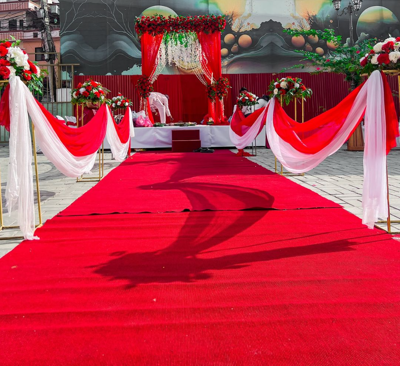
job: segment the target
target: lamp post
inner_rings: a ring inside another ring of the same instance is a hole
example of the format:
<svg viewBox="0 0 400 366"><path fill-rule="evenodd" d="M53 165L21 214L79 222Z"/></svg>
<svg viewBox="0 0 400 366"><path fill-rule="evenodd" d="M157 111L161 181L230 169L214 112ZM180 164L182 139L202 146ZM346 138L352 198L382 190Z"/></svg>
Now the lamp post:
<svg viewBox="0 0 400 366"><path fill-rule="evenodd" d="M363 0L349 0L349 4L341 12L341 0L332 0L332 3L335 9L338 13L338 16L349 15L349 22L350 42L349 46L353 47L355 43L354 40L353 15L355 14L361 9ZM349 138L347 146L347 149L351 151L362 151L364 148L361 125L360 125ZM352 78L351 85L351 90L355 90L355 83L354 78Z"/></svg>
<svg viewBox="0 0 400 366"><path fill-rule="evenodd" d="M341 11L339 11L341 7L341 0L332 0L333 5L335 9L338 13L338 16L346 15L349 14L350 21L349 21L350 43L350 47L354 46L354 40L353 19L353 14L357 13L361 8L362 6L362 1L364 0L349 0L349 3L347 7L346 7Z"/></svg>

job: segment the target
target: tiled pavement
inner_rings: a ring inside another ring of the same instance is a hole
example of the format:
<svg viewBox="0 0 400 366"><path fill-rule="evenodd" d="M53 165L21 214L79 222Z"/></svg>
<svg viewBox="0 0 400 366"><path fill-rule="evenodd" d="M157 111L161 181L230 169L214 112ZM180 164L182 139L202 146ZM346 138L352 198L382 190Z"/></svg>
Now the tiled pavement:
<svg viewBox="0 0 400 366"><path fill-rule="evenodd" d="M327 159L312 171L302 176L293 176L288 178L309 189L340 204L348 211L360 217L362 213L362 205L361 200L363 176L363 160L361 152L349 152L343 149ZM91 182L77 183L75 179L65 177L42 155L38 155L38 160L43 222L51 218L61 211L97 183ZM390 179L391 207L392 218L400 220L400 149L396 149L389 154L388 162ZM257 156L249 158L270 170L274 170L274 157L270 150L258 149ZM4 207L4 196L5 191L8 160L8 147L0 147L0 167L2 180L1 187ZM0 257L4 255L17 245L21 240L0 240ZM105 175L119 164L110 158L111 153L106 153L105 160ZM5 209L4 217L5 225L16 225L16 213L9 217ZM7 230L0 233L0 237L20 235L17 230ZM395 231L400 231L400 224L394 226ZM97 163L92 171L96 173Z"/></svg>

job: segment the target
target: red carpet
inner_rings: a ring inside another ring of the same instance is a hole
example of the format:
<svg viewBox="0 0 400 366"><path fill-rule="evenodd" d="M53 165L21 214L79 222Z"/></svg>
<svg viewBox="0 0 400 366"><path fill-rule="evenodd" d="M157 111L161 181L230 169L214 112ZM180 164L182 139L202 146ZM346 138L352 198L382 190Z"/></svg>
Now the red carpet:
<svg viewBox="0 0 400 366"><path fill-rule="evenodd" d="M275 174L244 158L240 158L228 151L217 151L213 154L185 153L142 153L136 154L110 173L96 186L60 214L64 216L115 213L170 212L217 210L239 210L259 208L268 209L285 209L327 207L339 207L338 205L302 187L279 175Z"/></svg>
<svg viewBox="0 0 400 366"><path fill-rule="evenodd" d="M149 215L114 215L54 218L38 231L41 241L23 243L0 261L0 340L2 347L2 365L151 365L155 364L188 365L213 364L244 365L393 365L399 362L400 296L399 244L378 230L369 230L361 226L359 219L340 209L291 211L211 212Z"/></svg>
<svg viewBox="0 0 400 366"><path fill-rule="evenodd" d="M381 231L367 229L359 219L326 200L233 154L140 154L113 171L106 179L65 211L77 212L113 209L112 199L116 200L115 207L136 210L146 207L156 211L157 203L166 211L178 210L193 202L192 207L219 208L215 211L75 216L57 216L36 231L41 241L26 241L0 260L0 344L2 348L0 365L89 365L376 365L398 365L400 358L399 338L400 324L400 243ZM278 203L293 208L288 191L294 200L308 207L328 206L320 209L234 211L229 205L248 207L260 202L268 209ZM144 190L148 195L140 197L143 179L147 185L191 184L192 190ZM198 200L184 198L185 193L193 191L193 185L197 187ZM78 206L92 203L94 210ZM231 157L238 163L237 169L231 164ZM181 200L175 204L169 195ZM129 200L123 202L129 188ZM244 189L235 179L242 179ZM201 160L208 159L208 166ZM210 187L211 195L204 186Z"/></svg>

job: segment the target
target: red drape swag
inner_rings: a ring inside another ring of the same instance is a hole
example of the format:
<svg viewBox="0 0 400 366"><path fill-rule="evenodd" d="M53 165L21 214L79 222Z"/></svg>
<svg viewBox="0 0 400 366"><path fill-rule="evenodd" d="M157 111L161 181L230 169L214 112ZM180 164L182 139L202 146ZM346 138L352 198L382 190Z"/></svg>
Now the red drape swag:
<svg viewBox="0 0 400 366"><path fill-rule="evenodd" d="M292 146L298 151L307 154L314 154L320 151L330 143L338 132L342 127L353 105L356 98L364 84L362 84L351 93L335 107L310 120L305 123L300 123L295 121L288 116L278 102L275 103L274 116L273 120L274 124L274 129L281 138ZM392 148L396 146L396 138L399 134L398 120L390 87L385 76L383 79L385 99L386 125L386 150L388 154ZM232 119L231 124L232 129L238 136L243 136L249 128L253 125L265 108L262 108L253 113L245 119L237 110ZM353 133L363 118L362 116L349 136ZM264 119L262 126L266 123Z"/></svg>
<svg viewBox="0 0 400 366"><path fill-rule="evenodd" d="M202 32L196 32L204 55L208 62L208 73L211 74L214 80L217 80L222 77L221 54L221 33L218 31L209 34ZM224 123L226 120L224 113L223 101L217 98L214 104L210 101L208 103L208 116L213 118L216 123ZM206 67L203 64L202 67Z"/></svg>
<svg viewBox="0 0 400 366"><path fill-rule="evenodd" d="M130 114L128 109L127 107L123 118L118 125L113 118L113 122L118 136L121 143L125 144L128 140L130 136L130 122L129 118ZM109 108L108 105L107 108Z"/></svg>
<svg viewBox="0 0 400 366"><path fill-rule="evenodd" d="M102 105L94 117L85 125L79 128L72 128L65 125L63 121L59 120L49 113L41 103L37 102L37 103L57 135L71 154L77 157L84 156L95 153L100 147L106 135L107 125L107 110L108 106L104 104Z"/></svg>
<svg viewBox="0 0 400 366"><path fill-rule="evenodd" d="M155 68L155 63L160 46L163 38L163 34L156 35L154 36L146 32L142 35L141 40L142 65L142 75L151 78L153 75ZM145 108L147 108L147 113L151 121L154 123L154 121L148 100L145 103Z"/></svg>

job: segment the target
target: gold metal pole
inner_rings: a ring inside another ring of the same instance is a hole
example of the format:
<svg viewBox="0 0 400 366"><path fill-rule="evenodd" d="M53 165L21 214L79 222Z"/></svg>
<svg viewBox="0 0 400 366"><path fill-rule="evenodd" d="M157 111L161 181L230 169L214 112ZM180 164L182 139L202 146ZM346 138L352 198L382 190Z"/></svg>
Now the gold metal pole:
<svg viewBox="0 0 400 366"><path fill-rule="evenodd" d="M304 104L304 98L302 98L302 123L306 122L305 121L305 117Z"/></svg>
<svg viewBox="0 0 400 366"><path fill-rule="evenodd" d="M387 158L386 160L386 169L387 187L387 194L388 210L387 225L387 229L388 233L391 233L391 221L390 204L390 199L389 184L388 167L387 162Z"/></svg>
<svg viewBox="0 0 400 366"><path fill-rule="evenodd" d="M297 98L294 98L294 104L296 105L294 105L295 121L297 121Z"/></svg>
<svg viewBox="0 0 400 366"><path fill-rule="evenodd" d="M83 127L84 123L84 106L82 103L81 108L81 127Z"/></svg>
<svg viewBox="0 0 400 366"><path fill-rule="evenodd" d="M79 106L80 105L76 104L76 112L75 110L76 119L77 127L79 127Z"/></svg>
<svg viewBox="0 0 400 366"><path fill-rule="evenodd" d="M36 148L35 129L33 123L32 124L32 137L34 156L35 171L36 179L36 184L37 194L38 206L39 226L42 226L42 221L41 202L40 194L39 179L38 171L37 156Z"/></svg>
<svg viewBox="0 0 400 366"><path fill-rule="evenodd" d="M277 159L275 156L275 173L277 173Z"/></svg>

